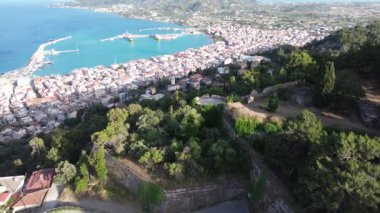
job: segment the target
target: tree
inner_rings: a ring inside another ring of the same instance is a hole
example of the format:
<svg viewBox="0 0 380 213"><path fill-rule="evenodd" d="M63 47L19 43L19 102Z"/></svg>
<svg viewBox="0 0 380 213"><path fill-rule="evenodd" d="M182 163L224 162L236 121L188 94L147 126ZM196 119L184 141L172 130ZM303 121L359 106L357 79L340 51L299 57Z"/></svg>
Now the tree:
<svg viewBox="0 0 380 213"><path fill-rule="evenodd" d="M60 160L61 156L60 157L59 151L56 147L52 147L47 153L46 158L49 160L51 164L55 164L56 163Z"/></svg>
<svg viewBox="0 0 380 213"><path fill-rule="evenodd" d="M266 109L270 112L275 112L277 109L279 105L279 100L277 96L278 95L273 95L269 98Z"/></svg>
<svg viewBox="0 0 380 213"><path fill-rule="evenodd" d="M321 145L315 149L298 182L297 193L302 203L312 211L321 212L377 212L379 207L380 199L379 190L380 192L380 168L378 160L380 157L380 139L356 134L352 133L333 133L323 141Z"/></svg>
<svg viewBox="0 0 380 213"><path fill-rule="evenodd" d="M335 85L335 78L336 80L335 71L335 67L333 62L327 62L324 68L324 74L323 79L321 83L321 95L324 97L328 96L333 92Z"/></svg>
<svg viewBox="0 0 380 213"><path fill-rule="evenodd" d="M214 166L215 169L229 169L228 163L234 162L235 159L236 161L237 153L231 146L229 142L229 141L224 140L220 139L210 147L209 155L213 157L215 163Z"/></svg>
<svg viewBox="0 0 380 213"><path fill-rule="evenodd" d="M37 154L40 159L41 157L41 155L45 150L46 149L45 144L43 140L43 139L36 137L35 137L29 141L29 145L32 149L32 154L31 152L32 156L33 156Z"/></svg>
<svg viewBox="0 0 380 213"><path fill-rule="evenodd" d="M175 179L180 180L184 177L184 168L182 164L183 163L178 163L174 162L176 163L167 163L165 166L170 176L174 177Z"/></svg>
<svg viewBox="0 0 380 213"><path fill-rule="evenodd" d="M146 108L145 110L144 108L144 113L138 118L137 125L139 129L146 129L155 128L162 120L164 116L163 112L160 110L156 111Z"/></svg>
<svg viewBox="0 0 380 213"><path fill-rule="evenodd" d="M294 134L298 140L302 141L306 141L314 143L319 141L323 133L323 127L321 122L315 115L315 114L307 110L302 111L295 119L289 119L285 124L285 130L290 132Z"/></svg>
<svg viewBox="0 0 380 213"><path fill-rule="evenodd" d="M138 194L140 199L145 203L150 204L157 205L161 204L164 200L165 198L165 194L164 192L159 185L155 183L151 183L145 182L146 183L141 183L138 188Z"/></svg>
<svg viewBox="0 0 380 213"><path fill-rule="evenodd" d="M322 75L320 80L316 84L316 90L318 91L314 91L313 99L314 103L317 107L322 107L330 105L330 100L334 90L335 86L336 77L335 74L335 67L333 62L326 62L323 67L323 70L321 71Z"/></svg>
<svg viewBox="0 0 380 213"><path fill-rule="evenodd" d="M71 164L67 161L61 161L55 169L55 174L54 181L61 184L66 184L70 182L76 175L77 171L75 166Z"/></svg>
<svg viewBox="0 0 380 213"><path fill-rule="evenodd" d="M96 172L99 179L104 182L107 180L107 174L108 172L106 164L105 155L105 151L103 146L99 146L94 156L94 163Z"/></svg>
<svg viewBox="0 0 380 213"><path fill-rule="evenodd" d="M181 136L185 138L196 137L199 132L200 127L201 127L204 120L201 114L198 113L197 110L187 105L185 106L180 108L175 112L175 116L178 121L179 119L179 127L181 134Z"/></svg>
<svg viewBox="0 0 380 213"><path fill-rule="evenodd" d="M285 66L285 68L290 75L291 79L296 80L304 80L309 77L311 73L310 72L313 65L315 65L315 62L308 52L296 50L292 52L290 56L287 60Z"/></svg>

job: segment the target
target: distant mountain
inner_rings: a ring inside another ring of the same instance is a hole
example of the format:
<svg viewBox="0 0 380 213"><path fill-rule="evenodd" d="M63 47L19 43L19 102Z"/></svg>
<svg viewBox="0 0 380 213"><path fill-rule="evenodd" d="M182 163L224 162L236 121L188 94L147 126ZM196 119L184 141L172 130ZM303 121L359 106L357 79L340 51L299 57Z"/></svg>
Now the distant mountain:
<svg viewBox="0 0 380 213"><path fill-rule="evenodd" d="M82 6L108 6L116 4L126 4L133 5L137 8L144 9L145 6L147 9L152 8L165 8L166 10L175 9L183 11L192 12L216 10L227 10L235 8L240 8L251 7L257 0L76 0L77 3Z"/></svg>

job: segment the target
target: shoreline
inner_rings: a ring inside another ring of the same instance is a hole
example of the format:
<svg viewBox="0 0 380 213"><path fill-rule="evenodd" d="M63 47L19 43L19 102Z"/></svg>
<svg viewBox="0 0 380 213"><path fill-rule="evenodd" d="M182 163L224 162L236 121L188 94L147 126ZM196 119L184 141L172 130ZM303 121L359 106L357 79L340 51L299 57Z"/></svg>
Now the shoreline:
<svg viewBox="0 0 380 213"><path fill-rule="evenodd" d="M23 77L30 76L36 71L40 69L48 63L45 60L46 53L45 52L47 47L58 43L72 38L72 36L69 36L58 39L55 39L45 43L39 45L37 49L31 57L28 64L25 67L6 72L1 75L0 74L0 78L6 78L9 80L15 80L20 77Z"/></svg>
<svg viewBox="0 0 380 213"><path fill-rule="evenodd" d="M0 74L0 79L4 79L10 81L15 81L19 78L32 77L34 72L35 72L42 68L47 64L44 63L45 55L45 48L53 44L72 38L72 36L69 36L51 41L41 44L33 54L29 60L29 62L26 66L17 69L4 72ZM176 24L183 27L188 28L196 29L196 28L175 21L167 20L148 19L140 17L127 17L122 14L114 12L107 12L99 11L95 8L78 6L56 5L50 5L48 6L54 8L71 9L86 10L98 13L112 14L125 18L140 20L152 21L166 23ZM73 72L78 69L83 69L94 68L98 66L104 66L108 67L112 65L109 65L100 64L93 67L79 67L74 69L70 71L66 74L51 74L46 76L61 76L69 74ZM199 48L205 47L214 44L215 40L213 36L201 30L197 29L199 33L207 36L210 40L210 44L201 47ZM147 58L136 59L119 63L118 64L126 63L136 61L143 59L147 59L148 60L157 57L168 55L173 56L179 52L174 52L176 53L159 55ZM187 49L180 51L181 52L186 51ZM188 48L193 50L194 48ZM46 77L45 75L40 77Z"/></svg>

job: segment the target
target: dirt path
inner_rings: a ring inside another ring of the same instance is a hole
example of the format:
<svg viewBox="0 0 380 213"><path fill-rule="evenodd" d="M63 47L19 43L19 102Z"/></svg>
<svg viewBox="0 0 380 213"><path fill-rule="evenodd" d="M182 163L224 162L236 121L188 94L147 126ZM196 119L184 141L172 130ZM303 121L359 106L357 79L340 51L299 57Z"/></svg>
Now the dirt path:
<svg viewBox="0 0 380 213"><path fill-rule="evenodd" d="M234 103L228 105L229 109L233 110L237 115L241 115L255 117L262 121L263 120L270 119L284 121L288 117L296 117L301 111L306 109L311 111L315 113L320 119L324 126L343 129L346 130L352 130L378 136L380 136L380 131L375 129L365 127L357 118L351 119L346 117L342 117L331 113L327 113L323 112L316 108L312 107L305 107L303 108L295 106L293 104L282 102L281 103L278 109L275 113L271 113L265 110L264 107L266 104L266 100L261 100L248 105L242 104L240 102Z"/></svg>

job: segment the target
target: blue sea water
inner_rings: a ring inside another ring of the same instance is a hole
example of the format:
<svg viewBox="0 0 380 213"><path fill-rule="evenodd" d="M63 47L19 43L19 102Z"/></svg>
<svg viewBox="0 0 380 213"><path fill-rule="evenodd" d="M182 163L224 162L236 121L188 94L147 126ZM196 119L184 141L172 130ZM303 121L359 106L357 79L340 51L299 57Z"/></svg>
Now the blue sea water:
<svg viewBox="0 0 380 213"><path fill-rule="evenodd" d="M112 42L100 42L101 39L112 37L127 32L134 34L158 34L174 33L170 31L154 31L138 32L142 29L165 27L170 27L181 28L183 27L175 24L143 20L123 18L117 15L100 13L76 9L48 8L50 2L46 0L38 1L38 3L26 0L2 2L0 1L0 74L25 66L33 54L40 44L45 43L52 39L62 38L68 36L72 36L72 39L66 40L48 47L47 49L54 49L58 51L79 49L79 53L65 53L47 57L54 63L34 73L41 76L55 74L65 74L77 68L86 67L91 67L99 65L109 65L116 62L120 63L142 58L147 58L160 55L169 54L185 50L189 48L198 48L213 42L205 35L192 35L181 37L175 40L165 41L158 42L150 38L142 38L138 39L133 43L123 39L116 40Z"/></svg>

